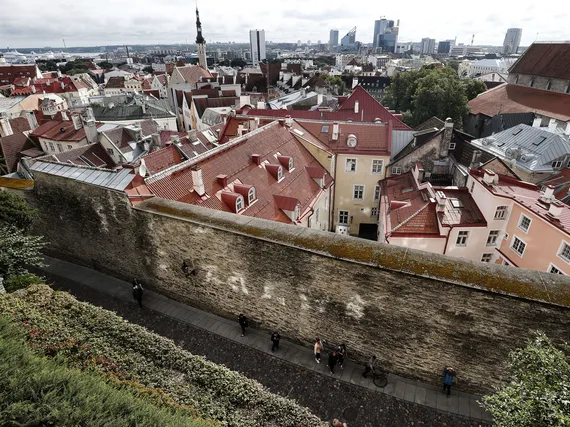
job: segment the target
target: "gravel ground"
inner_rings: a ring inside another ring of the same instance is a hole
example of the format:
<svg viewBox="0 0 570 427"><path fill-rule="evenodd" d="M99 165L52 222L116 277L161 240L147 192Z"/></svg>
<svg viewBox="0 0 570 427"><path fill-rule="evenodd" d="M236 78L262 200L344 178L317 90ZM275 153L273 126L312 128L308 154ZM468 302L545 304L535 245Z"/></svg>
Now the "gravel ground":
<svg viewBox="0 0 570 427"><path fill-rule="evenodd" d="M195 354L203 355L209 360L240 372L264 385L274 393L294 399L325 421L337 418L347 422L349 427L385 427L414 426L485 427L491 425L481 421L471 421L462 417L441 413L427 407L403 401L359 387L337 381L331 378L267 355L255 349L241 345L222 337L146 309L139 309L136 305L124 302L75 282L58 278L52 288L69 292L79 299L115 312L119 315L156 333L173 340L181 347ZM344 419L343 414L347 408L357 413L356 419L350 420Z"/></svg>

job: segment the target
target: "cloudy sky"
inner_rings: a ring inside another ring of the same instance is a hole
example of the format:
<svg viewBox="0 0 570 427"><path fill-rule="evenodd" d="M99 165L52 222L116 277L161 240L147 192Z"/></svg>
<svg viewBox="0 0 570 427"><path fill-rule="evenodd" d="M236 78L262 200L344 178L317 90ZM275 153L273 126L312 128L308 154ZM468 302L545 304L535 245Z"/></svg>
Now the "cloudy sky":
<svg viewBox="0 0 570 427"><path fill-rule="evenodd" d="M200 1L199 5L204 35L208 43L219 41L247 42L249 28L265 28L267 41L295 42L299 40L315 42L319 40L327 42L330 28L339 28L341 38L353 26L357 26L357 40L367 43L372 41L374 20L383 16L395 20L400 19L400 41L417 41L427 36L438 40L457 38L458 42L470 43L471 37L475 33L475 44L501 45L507 28L512 27L523 28L522 45L527 45L536 40L570 40L570 11L565 0L549 0L547 9L529 0L479 0L475 2L453 2L441 0L415 0L384 2L376 1L318 0L250 0L246 1L224 0ZM52 0L48 2L41 0L0 0L0 51L10 47L45 47L60 48L64 37L68 47L113 44L152 44L192 42L196 36L194 2L178 0L94 0Z"/></svg>

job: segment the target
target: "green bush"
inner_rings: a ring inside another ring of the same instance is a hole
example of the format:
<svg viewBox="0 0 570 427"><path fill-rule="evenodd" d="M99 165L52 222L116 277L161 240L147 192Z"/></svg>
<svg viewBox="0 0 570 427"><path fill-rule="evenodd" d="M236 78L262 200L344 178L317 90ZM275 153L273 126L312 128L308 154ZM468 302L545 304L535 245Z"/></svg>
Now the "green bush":
<svg viewBox="0 0 570 427"><path fill-rule="evenodd" d="M43 358L36 355L25 345L22 332L18 330L4 317L0 317L0 425L7 427L14 426L77 426L81 425L96 426L173 426L214 427L216 423L193 418L183 410L168 408L159 408L146 399L135 396L126 389L117 389L107 383L99 375L89 374L65 366L64 360Z"/></svg>
<svg viewBox="0 0 570 427"><path fill-rule="evenodd" d="M3 284L7 293L13 292L17 290L26 288L31 285L36 284L40 284L44 283L43 279L31 273L30 273L9 277Z"/></svg>
<svg viewBox="0 0 570 427"><path fill-rule="evenodd" d="M86 370L104 373L118 384L127 387L135 385L165 405L175 407L194 408L201 418L218 420L223 426L253 426L273 425L281 427L321 427L320 419L293 401L271 393L257 382L192 354L176 346L172 341L126 321L109 311L76 300L67 293L54 291L45 285L32 285L23 291L0 298L0 313L4 313L25 328L31 347L47 355L65 357L70 365Z"/></svg>
<svg viewBox="0 0 570 427"><path fill-rule="evenodd" d="M38 216L38 210L32 207L23 199L17 195L7 191L0 189L0 225L13 226L23 231L27 231Z"/></svg>

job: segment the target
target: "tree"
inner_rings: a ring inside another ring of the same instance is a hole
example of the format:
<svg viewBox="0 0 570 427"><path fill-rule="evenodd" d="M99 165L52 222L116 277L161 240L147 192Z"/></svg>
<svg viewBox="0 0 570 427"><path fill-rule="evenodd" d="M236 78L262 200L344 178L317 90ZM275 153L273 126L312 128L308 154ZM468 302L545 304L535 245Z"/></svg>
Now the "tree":
<svg viewBox="0 0 570 427"><path fill-rule="evenodd" d="M326 74L321 74L320 77L329 84L330 87L336 88L337 94L340 95L344 94L344 92L346 88L346 86L344 82L340 77L341 76L333 76Z"/></svg>
<svg viewBox="0 0 570 427"><path fill-rule="evenodd" d="M53 71L57 71L58 69L57 62L52 60L48 60L43 63L41 63L40 62L39 67L42 72Z"/></svg>
<svg viewBox="0 0 570 427"><path fill-rule="evenodd" d="M483 397L483 403L492 415L495 423L499 427L515 426L520 427L543 427L566 426L570 425L570 358L562 350L555 347L545 334L537 333L536 337L528 342L527 347L513 351L509 355L507 364L511 380L507 385L497 390L494 394ZM564 348L568 352L568 345Z"/></svg>
<svg viewBox="0 0 570 427"><path fill-rule="evenodd" d="M104 70L108 70L113 68L113 64L109 62L105 61L102 62L98 64L100 68ZM144 72L144 69L143 70Z"/></svg>
<svg viewBox="0 0 570 427"><path fill-rule="evenodd" d="M151 65L145 67L141 70L146 73L151 74L155 71L154 70Z"/></svg>
<svg viewBox="0 0 570 427"><path fill-rule="evenodd" d="M13 226L0 225L0 277L6 279L10 279L16 276L24 275L28 273L26 266L43 266L41 251L45 246L42 236L25 236L22 231Z"/></svg>
<svg viewBox="0 0 570 427"><path fill-rule="evenodd" d="M481 93L485 92L487 89L483 81L479 80L471 79L462 79L461 82L464 85L468 102L476 97Z"/></svg>
<svg viewBox="0 0 570 427"><path fill-rule="evenodd" d="M34 220L38 217L38 213L37 209L33 208L20 197L10 192L0 190L0 226L13 226L23 231L28 231Z"/></svg>
<svg viewBox="0 0 570 427"><path fill-rule="evenodd" d="M237 67L242 68L246 66L247 64L244 60L240 59L232 59L230 63L231 67Z"/></svg>

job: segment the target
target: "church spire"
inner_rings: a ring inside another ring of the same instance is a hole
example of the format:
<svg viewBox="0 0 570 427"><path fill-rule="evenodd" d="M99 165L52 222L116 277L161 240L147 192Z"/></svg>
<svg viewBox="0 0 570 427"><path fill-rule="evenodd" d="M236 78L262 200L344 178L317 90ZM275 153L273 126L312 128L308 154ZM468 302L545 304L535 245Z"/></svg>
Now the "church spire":
<svg viewBox="0 0 570 427"><path fill-rule="evenodd" d="M196 25L197 31L196 44L205 44L205 40L202 35L202 29L200 20L199 16L199 12L196 4Z"/></svg>

